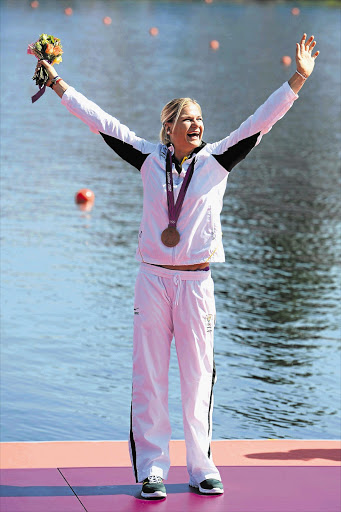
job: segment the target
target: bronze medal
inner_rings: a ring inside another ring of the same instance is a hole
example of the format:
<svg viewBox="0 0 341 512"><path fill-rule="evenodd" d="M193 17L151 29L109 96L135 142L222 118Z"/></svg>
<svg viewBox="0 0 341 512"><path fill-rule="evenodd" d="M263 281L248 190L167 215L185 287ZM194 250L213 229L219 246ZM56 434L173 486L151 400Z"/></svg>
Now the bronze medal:
<svg viewBox="0 0 341 512"><path fill-rule="evenodd" d="M169 226L162 232L161 236L161 240L164 245L168 247L173 247L177 245L179 243L180 239L180 235L176 228L177 227Z"/></svg>
<svg viewBox="0 0 341 512"><path fill-rule="evenodd" d="M188 169L182 184L175 205L174 202L173 181L172 174L172 153L168 148L166 160L166 187L168 210L169 226L161 233L161 242L167 247L174 247L180 242L180 235L176 228L177 221L179 217L185 195L193 174L195 161L194 158Z"/></svg>

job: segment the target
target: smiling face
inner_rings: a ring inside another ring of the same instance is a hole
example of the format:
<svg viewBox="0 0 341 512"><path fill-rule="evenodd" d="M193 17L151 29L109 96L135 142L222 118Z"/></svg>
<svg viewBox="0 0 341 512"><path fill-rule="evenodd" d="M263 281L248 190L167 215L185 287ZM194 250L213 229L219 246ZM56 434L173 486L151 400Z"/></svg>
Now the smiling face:
<svg viewBox="0 0 341 512"><path fill-rule="evenodd" d="M204 127L201 110L198 104L193 103L189 103L184 106L181 112L176 123L166 122L166 130L169 134L170 139L174 147L175 155L178 161L182 161L184 157L189 155L193 150L201 145Z"/></svg>

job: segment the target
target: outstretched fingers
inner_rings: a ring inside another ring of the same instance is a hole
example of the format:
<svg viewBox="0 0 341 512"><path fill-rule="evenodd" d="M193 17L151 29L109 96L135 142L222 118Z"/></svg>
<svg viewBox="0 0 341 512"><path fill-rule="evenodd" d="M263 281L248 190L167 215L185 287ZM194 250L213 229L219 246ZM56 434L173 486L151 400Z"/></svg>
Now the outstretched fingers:
<svg viewBox="0 0 341 512"><path fill-rule="evenodd" d="M306 33L304 33L301 39L300 44L300 48L303 49L305 48L306 37L307 37Z"/></svg>
<svg viewBox="0 0 341 512"><path fill-rule="evenodd" d="M296 57L300 57L301 55L301 48L300 43L296 43Z"/></svg>
<svg viewBox="0 0 341 512"><path fill-rule="evenodd" d="M311 46L307 47L307 50L311 53L316 44L316 41L314 41L309 45Z"/></svg>
<svg viewBox="0 0 341 512"><path fill-rule="evenodd" d="M303 34L302 38L300 42L300 48L303 53L304 50L311 53L316 44L316 40L314 40L314 36L312 35L307 41L306 38L306 34Z"/></svg>
<svg viewBox="0 0 341 512"><path fill-rule="evenodd" d="M305 46L305 47L308 51L311 45L312 45L314 40L314 36L313 35L306 41Z"/></svg>
<svg viewBox="0 0 341 512"><path fill-rule="evenodd" d="M308 34L304 33L300 41L300 43L296 43L296 52L298 56L302 56L307 52L311 54L317 43L313 35L308 38L310 39L307 39L307 35ZM315 58L319 55L320 51L318 51L311 57Z"/></svg>

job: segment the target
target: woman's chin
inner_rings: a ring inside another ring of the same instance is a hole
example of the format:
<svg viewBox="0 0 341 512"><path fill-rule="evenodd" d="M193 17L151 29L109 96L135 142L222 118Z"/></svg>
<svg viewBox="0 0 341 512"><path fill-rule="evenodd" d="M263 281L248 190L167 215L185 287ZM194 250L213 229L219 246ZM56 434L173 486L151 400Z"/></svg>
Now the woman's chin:
<svg viewBox="0 0 341 512"><path fill-rule="evenodd" d="M188 143L190 147L194 148L199 147L201 143L201 139L198 137L199 138L187 139L187 143Z"/></svg>

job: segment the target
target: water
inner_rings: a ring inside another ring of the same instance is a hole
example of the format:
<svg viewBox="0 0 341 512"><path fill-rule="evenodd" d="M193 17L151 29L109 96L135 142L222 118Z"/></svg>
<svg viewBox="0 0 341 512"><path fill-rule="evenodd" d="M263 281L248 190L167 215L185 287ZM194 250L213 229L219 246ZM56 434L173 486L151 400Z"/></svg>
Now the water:
<svg viewBox="0 0 341 512"><path fill-rule="evenodd" d="M29 99L37 90L31 78L36 59L25 55L27 45L45 31L61 38L64 48L64 62L56 69L67 81L147 139L157 141L160 109L172 97L191 95L203 105L207 141L219 140L242 122L274 90L292 75L296 67L283 68L279 60L284 53L294 56L294 46L303 31L315 34L321 54L312 77L308 80L292 110L230 176L222 217L227 263L212 265L218 313L215 342L218 379L215 389L214 438L277 438L332 439L340 437L340 407L339 300L340 294L339 239L340 60L339 9L302 4L300 17L290 16L291 4L249 4L149 1L72 1L74 15L66 17L60 2L45 1L35 10L25 1L9 0L1 2L2 185L1 326L2 441L127 439L129 427L134 282L138 265L134 258L142 201L140 175L121 160L81 122L71 116L50 90L33 106ZM173 346L170 373L170 408L174 439L183 438L178 369ZM82 187L90 187L97 196L92 213L81 212L74 204L74 193ZM214 53L207 47L211 39L220 40L220 50ZM153 39L147 32L151 26L159 27L159 36ZM104 15L113 18L110 26L102 24Z"/></svg>

